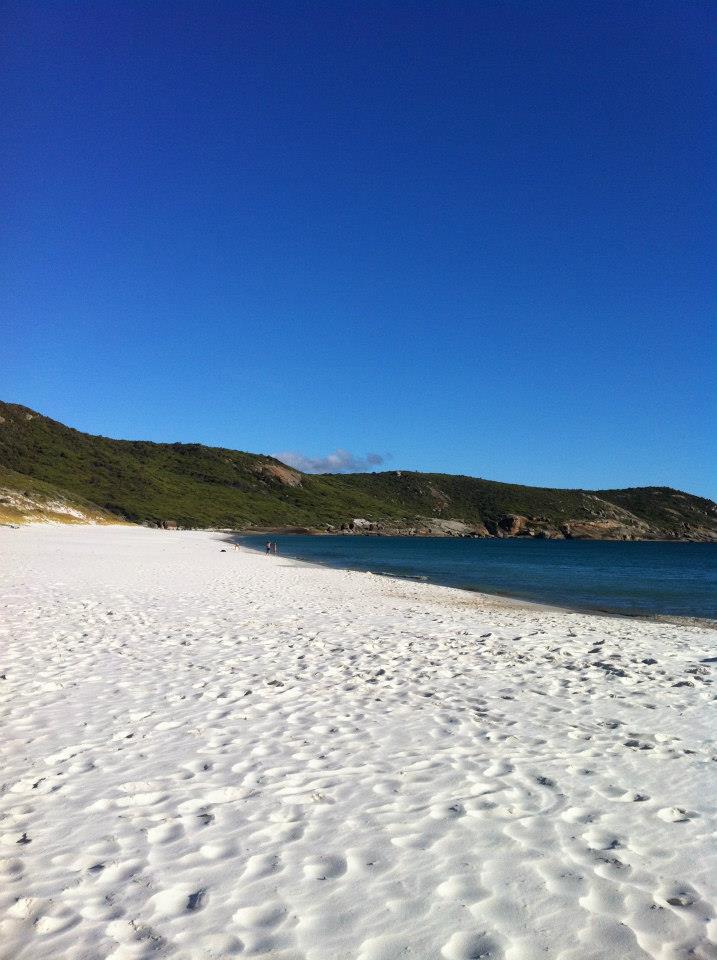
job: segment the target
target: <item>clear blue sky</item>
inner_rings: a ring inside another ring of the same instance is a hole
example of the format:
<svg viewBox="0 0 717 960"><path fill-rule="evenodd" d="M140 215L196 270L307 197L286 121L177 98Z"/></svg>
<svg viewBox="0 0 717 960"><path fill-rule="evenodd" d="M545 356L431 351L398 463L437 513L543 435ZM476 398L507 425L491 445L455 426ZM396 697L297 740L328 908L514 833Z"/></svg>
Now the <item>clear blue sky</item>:
<svg viewBox="0 0 717 960"><path fill-rule="evenodd" d="M294 451L317 460L338 449L385 456L387 467L458 472L525 483L593 487L664 484L714 496L714 246L714 75L708 36L714 20L709 2L495 2L443 3L42 2L23 0L4 4L2 201L0 398L28 405L78 428L111 436L204 442L260 452Z"/></svg>

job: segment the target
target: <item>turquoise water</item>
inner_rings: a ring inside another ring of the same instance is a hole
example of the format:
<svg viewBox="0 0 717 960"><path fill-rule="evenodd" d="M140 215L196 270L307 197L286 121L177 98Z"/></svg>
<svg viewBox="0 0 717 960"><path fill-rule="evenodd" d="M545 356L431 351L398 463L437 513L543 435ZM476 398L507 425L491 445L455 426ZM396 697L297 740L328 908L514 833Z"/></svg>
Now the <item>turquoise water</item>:
<svg viewBox="0 0 717 960"><path fill-rule="evenodd" d="M694 543L565 541L509 539L502 540L287 535L274 537L280 554L332 566L421 579L440 584L571 607L634 614L661 614L717 618L717 545ZM249 536L241 539L246 545L262 549L268 537Z"/></svg>

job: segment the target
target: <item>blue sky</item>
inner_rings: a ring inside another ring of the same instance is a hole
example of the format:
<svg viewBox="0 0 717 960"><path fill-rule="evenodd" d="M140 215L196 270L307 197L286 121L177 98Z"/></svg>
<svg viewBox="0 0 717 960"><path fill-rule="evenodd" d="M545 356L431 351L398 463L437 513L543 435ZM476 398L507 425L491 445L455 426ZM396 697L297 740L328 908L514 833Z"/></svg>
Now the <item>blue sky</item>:
<svg viewBox="0 0 717 960"><path fill-rule="evenodd" d="M112 436L204 442L264 453L290 451L319 462L338 449L360 463L371 453L388 467L456 472L524 483L592 487L663 484L714 496L714 207L714 74L709 43L711 4L698 2L250 3L42 3L24 0L6 5L3 62L2 246L0 398L28 405L80 429Z"/></svg>

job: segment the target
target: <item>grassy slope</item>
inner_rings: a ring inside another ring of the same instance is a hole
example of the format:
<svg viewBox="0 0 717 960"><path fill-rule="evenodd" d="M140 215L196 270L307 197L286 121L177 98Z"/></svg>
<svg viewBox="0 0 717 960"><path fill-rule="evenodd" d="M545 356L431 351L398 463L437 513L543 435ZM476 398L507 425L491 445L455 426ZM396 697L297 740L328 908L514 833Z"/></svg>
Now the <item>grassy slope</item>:
<svg viewBox="0 0 717 960"><path fill-rule="evenodd" d="M301 487L288 487L260 468L279 463L271 458L224 449L191 444L158 444L140 441L120 441L84 434L16 405L0 404L0 464L92 500L100 506L135 521L173 519L186 526L239 526L245 524L311 524L378 512L381 508L360 492L336 492L327 478L303 477Z"/></svg>
<svg viewBox="0 0 717 960"><path fill-rule="evenodd" d="M0 524L24 523L30 521L49 521L63 523L89 522L100 523L117 523L119 518L81 497L69 493L51 484L24 475L0 466Z"/></svg>
<svg viewBox="0 0 717 960"><path fill-rule="evenodd" d="M711 529L717 527L717 509L714 503L708 499L686 494L678 490L662 487L644 487L622 490L606 490L598 491L599 496L641 517L649 517L651 522L665 530L678 532L686 523L693 526L705 526Z"/></svg>
<svg viewBox="0 0 717 960"><path fill-rule="evenodd" d="M660 523L676 531L686 518L692 524L717 527L713 503L663 488L611 491L598 494L583 491L534 488L460 476L398 472L371 474L315 476L301 475L299 486L287 486L265 469L279 464L270 457L193 444L158 444L141 441L122 441L83 434L20 406L0 403L0 464L40 481L48 482L128 519L157 521L173 519L186 526L307 525L337 524L356 517L378 520L412 521L419 517L435 516L475 522L495 520L508 512L543 518L550 522L598 519L611 501L650 523Z"/></svg>
<svg viewBox="0 0 717 960"><path fill-rule="evenodd" d="M357 474L332 477L333 482L340 488L353 491L360 490L385 503L400 505L413 515L428 516L440 516L466 520L495 519L509 513L537 516L546 516L555 521L578 518L590 519L595 509L594 498L582 491L539 488L500 483L471 477L441 474L392 472L375 474Z"/></svg>

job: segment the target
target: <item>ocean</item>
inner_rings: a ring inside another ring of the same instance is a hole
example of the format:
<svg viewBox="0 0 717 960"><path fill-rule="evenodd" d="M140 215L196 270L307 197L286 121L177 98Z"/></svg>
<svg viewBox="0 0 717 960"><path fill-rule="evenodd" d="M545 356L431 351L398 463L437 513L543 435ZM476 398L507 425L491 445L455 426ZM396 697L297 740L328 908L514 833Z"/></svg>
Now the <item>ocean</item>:
<svg viewBox="0 0 717 960"><path fill-rule="evenodd" d="M635 615L670 615L717 618L717 544L658 542L557 541L524 539L460 539L444 538L281 535L242 536L241 543L263 551L267 538L277 542L280 555L342 568L422 580L443 585L580 609Z"/></svg>

